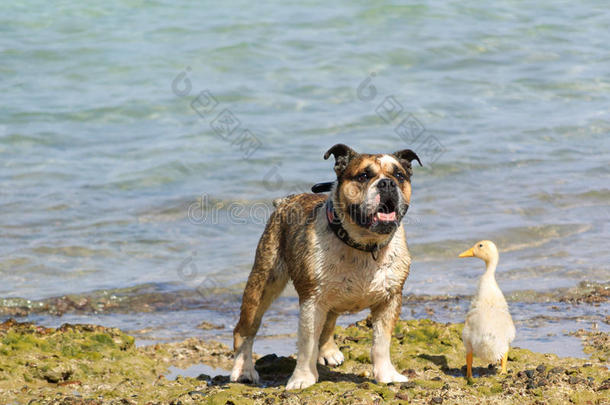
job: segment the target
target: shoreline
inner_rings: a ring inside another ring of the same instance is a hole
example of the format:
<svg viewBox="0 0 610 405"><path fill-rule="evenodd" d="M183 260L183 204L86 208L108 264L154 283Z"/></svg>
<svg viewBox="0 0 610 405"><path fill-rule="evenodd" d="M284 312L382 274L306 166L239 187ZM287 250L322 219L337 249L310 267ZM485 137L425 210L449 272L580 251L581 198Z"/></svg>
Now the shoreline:
<svg viewBox="0 0 610 405"><path fill-rule="evenodd" d="M57 327L64 323L90 323L119 328L137 339L137 345L183 341L192 337L219 341L228 345L232 344L232 329L237 320L241 298L240 286L205 291L172 289L164 285L148 284L129 288L96 291L88 293L51 298L39 301L29 301L29 306L23 305L27 300L10 301L0 299L0 322L10 317L50 327ZM551 352L560 356L583 358L587 357L574 333L581 329L610 332L610 305L609 301L610 284L584 283L569 289L538 292L519 291L506 294L518 330L515 344L534 351ZM255 351L288 356L294 353L296 340L295 333L298 320L298 300L288 292L273 304L264 320L255 343ZM461 323L470 303L470 297L442 295L433 296L408 294L403 297L402 319L429 319L441 323ZM339 318L338 325L346 327L362 318L366 313L346 314Z"/></svg>
<svg viewBox="0 0 610 405"><path fill-rule="evenodd" d="M177 288L178 285L149 283L123 288L97 290L38 299L30 299L22 297L0 297L0 317L25 317L32 314L47 314L58 316L75 313L79 314L146 313L150 312L183 310L207 308L219 308L229 303L240 304L244 283L223 287L200 289ZM508 292L505 296L508 303L545 303L554 302L568 304L585 304L598 305L610 301L610 282L598 282L582 281L577 286L547 290L533 290L527 289ZM416 303L463 301L470 301L472 295L426 294L412 294L408 293L403 295L403 304ZM281 297L297 296L290 290Z"/></svg>
<svg viewBox="0 0 610 405"><path fill-rule="evenodd" d="M117 329L91 325L63 325L56 329L8 320L0 325L0 397L23 403L62 404L169 403L259 404L268 403L469 403L475 401L482 403L562 403L566 402L604 404L610 387L610 373L607 366L610 355L610 333L581 330L577 333L589 358L580 359L533 352L515 347L509 352L508 375L497 375L497 369L475 360L475 379L469 384L463 376L464 351L460 336L462 324L445 324L423 319L398 322L392 341L392 357L397 369L409 377L409 383L381 385L371 380L370 348L371 332L366 320L335 329L336 339L347 361L336 369L318 365L320 382L305 390L285 391L284 386L295 364L294 357L278 356L274 353L258 355L256 365L262 379L262 386L228 383L228 371L214 375L185 376L183 372L194 365L203 364L206 370L229 370L232 364L232 352L226 345L209 340L191 338L178 342L137 346L134 338ZM166 378L171 373L176 379Z"/></svg>

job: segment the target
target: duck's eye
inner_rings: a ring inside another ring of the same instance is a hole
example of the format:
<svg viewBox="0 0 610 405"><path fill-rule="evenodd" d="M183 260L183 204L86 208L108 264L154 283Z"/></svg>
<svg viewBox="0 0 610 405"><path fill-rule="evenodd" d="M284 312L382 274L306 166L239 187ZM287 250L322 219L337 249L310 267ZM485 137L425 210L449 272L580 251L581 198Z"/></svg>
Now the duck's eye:
<svg viewBox="0 0 610 405"><path fill-rule="evenodd" d="M482 248L483 246L483 244L479 244L479 247Z"/></svg>
<svg viewBox="0 0 610 405"><path fill-rule="evenodd" d="M356 176L357 181L358 181L362 183L366 182L369 178L368 174L367 172L363 172Z"/></svg>

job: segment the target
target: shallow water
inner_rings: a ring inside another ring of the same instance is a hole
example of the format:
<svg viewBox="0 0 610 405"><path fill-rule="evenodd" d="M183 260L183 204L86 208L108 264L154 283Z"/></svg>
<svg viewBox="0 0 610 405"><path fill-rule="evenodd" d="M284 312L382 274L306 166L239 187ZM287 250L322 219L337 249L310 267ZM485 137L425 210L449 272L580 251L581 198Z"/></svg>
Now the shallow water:
<svg viewBox="0 0 610 405"><path fill-rule="evenodd" d="M38 298L154 282L183 284L186 288L230 286L246 279L272 199L332 178L332 164L321 157L332 144L343 141L360 151L387 152L409 147L419 152L425 168L415 168L412 208L406 222L414 262L405 292L471 294L484 266L476 260L456 260L456 255L480 238L492 238L502 250L497 280L505 291L573 286L583 280L609 281L610 153L610 83L608 76L609 9L601 0L572 3L543 1L523 7L519 2L411 2L408 6L385 2L297 3L204 5L187 2L108 1L96 6L72 1L55 4L32 0L0 6L0 249L0 297ZM239 120L240 126L230 136L216 120L217 116ZM403 119L412 126L395 131ZM400 114L386 113L393 105Z"/></svg>
<svg viewBox="0 0 610 405"><path fill-rule="evenodd" d="M51 315L48 311L33 313L24 318L47 326L56 327L64 323L93 323L121 328L136 337L137 345L147 345L159 342L182 340L193 336L221 342L231 346L233 341L232 330L238 319L241 295L234 289L227 289L231 293L203 294L193 291L171 291L171 286L150 286L146 296L138 291L134 296L152 304L146 307L138 300L122 301L116 306L111 306L97 314L81 310L71 310L59 316ZM517 336L512 345L542 352L551 352L563 356L586 357L578 338L572 337L569 333L582 328L610 332L607 315L610 311L610 303L606 301L593 304L560 302L561 297L553 298L523 291L518 296L518 301L509 297L509 305L517 331ZM296 293L290 286L286 293L275 302L266 314L254 344L255 351L262 355L273 353L286 356L295 353L299 308ZM406 296L403 302L401 319L431 319L438 322L463 322L470 303L469 297L428 297ZM364 311L359 313L342 315L338 321L338 325L345 326L365 318L368 312ZM203 321L208 323L204 329L197 326Z"/></svg>

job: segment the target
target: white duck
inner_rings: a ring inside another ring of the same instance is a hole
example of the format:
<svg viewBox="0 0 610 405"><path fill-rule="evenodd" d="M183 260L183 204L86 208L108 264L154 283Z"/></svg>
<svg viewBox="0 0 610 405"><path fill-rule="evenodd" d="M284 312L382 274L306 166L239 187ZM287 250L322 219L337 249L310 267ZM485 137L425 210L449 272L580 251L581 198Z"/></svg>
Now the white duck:
<svg viewBox="0 0 610 405"><path fill-rule="evenodd" d="M499 255L496 246L492 241L485 240L477 243L470 249L460 254L459 257L478 257L486 262L486 272L480 279L477 292L471 303L471 306L467 314L462 335L467 354L466 360L467 364L467 378L472 378L472 368L473 354L485 362L494 363L501 359L501 374L506 373L506 366L509 346L515 337L515 328L505 299L495 279L495 272L499 259Z"/></svg>

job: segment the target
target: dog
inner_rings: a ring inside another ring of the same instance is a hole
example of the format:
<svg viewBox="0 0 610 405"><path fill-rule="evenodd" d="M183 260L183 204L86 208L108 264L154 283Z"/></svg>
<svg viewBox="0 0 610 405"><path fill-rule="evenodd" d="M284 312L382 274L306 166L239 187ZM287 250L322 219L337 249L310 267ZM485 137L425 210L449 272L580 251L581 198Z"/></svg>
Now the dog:
<svg viewBox="0 0 610 405"><path fill-rule="evenodd" d="M408 379L396 370L390 359L391 334L401 311L403 286L409 274L411 261L402 220L409 207L411 195L412 160L422 164L416 153L408 149L389 154L360 154L344 144L336 144L325 153L324 159L334 156L336 178L328 196L320 194L303 194L293 195L274 201L275 208L258 243L254 263L243 294L240 318L234 330L235 358L230 380L259 383L252 356L253 341L264 313L291 279L298 294L300 307L296 367L285 389L301 389L313 385L318 380L317 363L335 367L345 360L334 340L333 333L338 315L371 308L373 336L371 355L374 379L379 383L404 382Z"/></svg>

